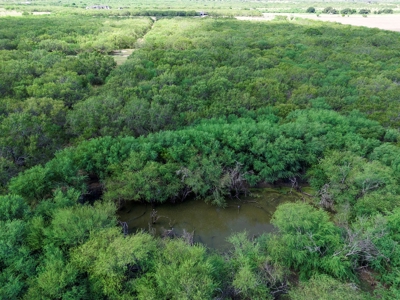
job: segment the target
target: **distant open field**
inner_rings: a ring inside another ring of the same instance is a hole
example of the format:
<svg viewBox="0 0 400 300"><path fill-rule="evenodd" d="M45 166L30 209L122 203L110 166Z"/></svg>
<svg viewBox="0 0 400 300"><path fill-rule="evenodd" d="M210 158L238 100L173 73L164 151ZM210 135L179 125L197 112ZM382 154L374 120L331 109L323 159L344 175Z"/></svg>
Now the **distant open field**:
<svg viewBox="0 0 400 300"><path fill-rule="evenodd" d="M7 10L0 8L0 17L7 16L21 16L22 14L22 12L20 12L12 10Z"/></svg>
<svg viewBox="0 0 400 300"><path fill-rule="evenodd" d="M264 13L262 17L237 17L238 20L243 20L269 21L275 18L275 16L288 16L289 20L291 18L289 17L302 18L322 21L335 22L351 25L368 27L394 31L400 31L400 16L396 14L392 15L368 15L368 17L362 17L362 15L352 15L344 17L340 15L322 14L319 17L315 14L308 14L296 13L292 14L284 13Z"/></svg>
<svg viewBox="0 0 400 300"><path fill-rule="evenodd" d="M22 12L20 12L13 10L7 10L0 8L0 17L11 16L22 16ZM44 15L51 14L50 12L32 12L33 15Z"/></svg>

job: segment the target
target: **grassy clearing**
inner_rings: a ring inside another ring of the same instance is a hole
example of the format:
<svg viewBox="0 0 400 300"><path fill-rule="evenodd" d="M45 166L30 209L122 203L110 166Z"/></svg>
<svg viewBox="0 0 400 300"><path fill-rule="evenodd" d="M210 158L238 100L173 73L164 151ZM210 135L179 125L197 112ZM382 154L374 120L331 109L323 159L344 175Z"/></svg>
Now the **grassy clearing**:
<svg viewBox="0 0 400 300"><path fill-rule="evenodd" d="M135 50L136 49L120 49L122 50L117 50L112 53L112 55L117 65L122 65L127 59Z"/></svg>

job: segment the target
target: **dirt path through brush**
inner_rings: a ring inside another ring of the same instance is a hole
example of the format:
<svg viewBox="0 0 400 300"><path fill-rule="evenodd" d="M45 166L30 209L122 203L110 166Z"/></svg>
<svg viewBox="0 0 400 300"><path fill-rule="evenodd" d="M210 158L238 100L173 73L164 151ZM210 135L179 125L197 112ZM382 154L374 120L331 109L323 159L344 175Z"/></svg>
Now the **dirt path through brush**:
<svg viewBox="0 0 400 300"><path fill-rule="evenodd" d="M132 49L122 49L113 51L112 55L117 65L121 65L126 62L126 61L131 54L137 49L133 48L130 48ZM143 43L144 41L145 36L152 30L157 20L156 17L152 17L150 18L154 21L151 27L143 36L144 37L139 38L136 43L137 44L139 45Z"/></svg>

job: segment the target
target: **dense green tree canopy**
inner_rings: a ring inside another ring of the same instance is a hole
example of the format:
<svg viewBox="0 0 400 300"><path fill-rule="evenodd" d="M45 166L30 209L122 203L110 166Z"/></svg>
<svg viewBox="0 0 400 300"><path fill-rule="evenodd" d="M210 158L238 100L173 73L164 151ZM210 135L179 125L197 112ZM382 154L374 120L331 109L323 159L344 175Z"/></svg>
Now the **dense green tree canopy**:
<svg viewBox="0 0 400 300"><path fill-rule="evenodd" d="M194 10L162 7L153 10L147 7L105 11L79 10L70 15L30 16L0 19L0 298L9 299L276 299L285 293L291 299L366 299L370 298L399 299L400 241L399 229L400 215L399 84L400 44L399 33L303 20L275 20L267 23L243 22L226 18L158 18L162 16L194 16ZM125 224L118 221L118 209L128 201L142 202L154 206L193 198L223 207L256 185L288 185L301 190L297 183L311 185L312 195L301 202L281 204L273 215L274 232L251 238L245 232L233 234L227 241L232 245L229 251L219 253L193 242L190 233L163 239L156 237L151 227L127 234ZM133 54L118 67L112 56L114 50L128 49ZM375 291L365 293L355 289L365 277L368 273ZM211 15L230 9L223 2ZM54 12L65 12L67 8L57 7ZM336 9L328 7L325 12L338 13ZM343 14L353 14L351 5ZM78 5L67 2L70 10ZM247 7L243 3L235 11ZM141 15L158 17L129 17Z"/></svg>

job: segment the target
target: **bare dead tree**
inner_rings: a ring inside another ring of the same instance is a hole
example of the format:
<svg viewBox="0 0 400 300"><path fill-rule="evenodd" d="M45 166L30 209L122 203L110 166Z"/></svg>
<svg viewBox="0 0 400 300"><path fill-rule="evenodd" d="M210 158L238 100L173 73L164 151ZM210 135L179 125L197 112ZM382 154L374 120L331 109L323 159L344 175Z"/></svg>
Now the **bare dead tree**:
<svg viewBox="0 0 400 300"><path fill-rule="evenodd" d="M345 229L345 246L340 250L334 253L335 256L342 255L353 260L353 269L358 269L369 266L371 262L379 258L383 259L389 262L389 258L388 258L375 246L374 240L378 240L385 236L387 233L385 229L377 230L379 231L367 231L363 230L363 226L357 229L350 228L347 226L343 229ZM359 222L364 222L364 219L359 219Z"/></svg>
<svg viewBox="0 0 400 300"><path fill-rule="evenodd" d="M274 265L267 261L262 266L262 272L266 281L266 285L268 286L270 293L274 298L280 296L278 295L287 294L289 290L289 288L288 279L286 274L281 272L283 271L281 270L277 270Z"/></svg>
<svg viewBox="0 0 400 300"><path fill-rule="evenodd" d="M182 201L188 197L193 191L192 188L185 184L185 187L181 190L177 196L177 198L178 198ZM181 175L181 180L184 184L186 178L187 178L193 175L191 171L187 168L185 167L181 167L176 173L177 175Z"/></svg>
<svg viewBox="0 0 400 300"><path fill-rule="evenodd" d="M364 180L362 184L362 194L364 195L369 191L379 188L383 183L384 182L380 179L374 179L368 178Z"/></svg>
<svg viewBox="0 0 400 300"><path fill-rule="evenodd" d="M351 168L351 164L350 163L346 163L348 164L344 164L341 168L340 166L340 171L342 175L341 183L344 184L347 177L350 172Z"/></svg>
<svg viewBox="0 0 400 300"><path fill-rule="evenodd" d="M175 238L176 236L176 234L173 228L169 229L170 230L162 228L162 230L161 237L164 238Z"/></svg>
<svg viewBox="0 0 400 300"><path fill-rule="evenodd" d="M312 244L312 246L306 246L306 249L313 253L316 252L318 252L320 256L322 256L326 253L321 251L321 247L316 244L314 239L313 234L312 232L306 232L305 234L308 238Z"/></svg>
<svg viewBox="0 0 400 300"><path fill-rule="evenodd" d="M154 224L158 221L159 217L156 210L154 209L152 209L152 211L150 215L151 219L151 223Z"/></svg>
<svg viewBox="0 0 400 300"><path fill-rule="evenodd" d="M248 190L246 186L246 181L244 177L249 172L242 172L241 167L242 169L242 164L238 162L236 162L236 164L234 168L227 169L226 172L229 176L230 184L230 190L234 192L234 196L238 199L240 194L244 194L247 195Z"/></svg>
<svg viewBox="0 0 400 300"><path fill-rule="evenodd" d="M294 176L290 178L289 179L291 183L292 183L291 188L289 193L292 193L292 190L295 189L297 191L301 191L301 189L298 184L297 178L298 177Z"/></svg>
<svg viewBox="0 0 400 300"><path fill-rule="evenodd" d="M188 245L192 246L194 244L193 239L194 241L194 231L190 232L186 231L186 229L183 229L182 238Z"/></svg>
<svg viewBox="0 0 400 300"><path fill-rule="evenodd" d="M321 197L320 203L319 203L321 207L325 208L323 209L334 210L334 201L332 197L329 192L330 185L329 184L325 184L320 190L319 192L319 196Z"/></svg>
<svg viewBox="0 0 400 300"><path fill-rule="evenodd" d="M156 229L153 227L151 222L148 223L149 230L148 230L150 235L155 236L156 236Z"/></svg>
<svg viewBox="0 0 400 300"><path fill-rule="evenodd" d="M121 226L125 237L127 236L129 232L128 228L128 224L126 222L118 221Z"/></svg>

